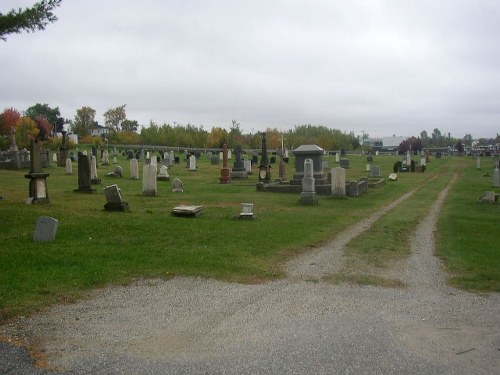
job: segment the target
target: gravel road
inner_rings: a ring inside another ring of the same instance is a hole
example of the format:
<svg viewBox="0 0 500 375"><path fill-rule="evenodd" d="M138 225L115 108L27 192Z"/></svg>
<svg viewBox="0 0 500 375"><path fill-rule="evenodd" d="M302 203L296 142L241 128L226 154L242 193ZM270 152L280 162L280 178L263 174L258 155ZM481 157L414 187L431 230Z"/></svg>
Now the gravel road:
<svg viewBox="0 0 500 375"><path fill-rule="evenodd" d="M333 273L342 265L343 246L369 228L378 218L410 196L413 192L400 198L384 210L346 230L327 246L296 258L287 265L288 277L284 280L257 285L243 285L196 278L176 277L170 280L141 280L128 287L114 287L94 292L92 298L70 305L57 306L30 318L21 318L15 323L0 327L0 334L29 340L42 350L51 369L34 368L26 350L4 343L0 343L0 370L8 374L267 374L496 374L500 366L500 294L478 295L453 289L445 284L446 276L437 257L433 256L433 231L442 204L449 189L448 184L412 237L411 257L387 272L407 284L407 288L388 288L308 281Z"/></svg>

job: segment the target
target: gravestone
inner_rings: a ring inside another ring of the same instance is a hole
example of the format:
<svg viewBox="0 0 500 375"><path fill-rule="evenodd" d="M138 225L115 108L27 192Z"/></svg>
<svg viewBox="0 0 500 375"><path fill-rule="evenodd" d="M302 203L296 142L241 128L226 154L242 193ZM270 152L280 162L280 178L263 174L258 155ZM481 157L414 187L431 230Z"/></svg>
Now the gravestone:
<svg viewBox="0 0 500 375"><path fill-rule="evenodd" d="M52 162L56 164L58 163L58 160L57 153L53 153L52 156Z"/></svg>
<svg viewBox="0 0 500 375"><path fill-rule="evenodd" d="M232 159L232 151L230 150L228 150L227 155L228 153L227 157L229 161L230 160Z"/></svg>
<svg viewBox="0 0 500 375"><path fill-rule="evenodd" d="M218 165L220 164L220 160L218 156L219 155L212 155L210 159L211 161L211 165Z"/></svg>
<svg viewBox="0 0 500 375"><path fill-rule="evenodd" d="M340 167L344 168L345 169L349 169L349 159L345 158L341 158L340 161Z"/></svg>
<svg viewBox="0 0 500 375"><path fill-rule="evenodd" d="M147 151L145 157L146 159L150 159L151 158L150 153L151 152Z"/></svg>
<svg viewBox="0 0 500 375"><path fill-rule="evenodd" d="M13 126L10 131L10 146L8 150L8 152L19 152L19 150L16 141L16 128Z"/></svg>
<svg viewBox="0 0 500 375"><path fill-rule="evenodd" d="M172 215L176 216L195 217L201 215L203 212L203 207L201 206L196 206L182 205L180 206L174 207L172 211Z"/></svg>
<svg viewBox="0 0 500 375"><path fill-rule="evenodd" d="M235 148L235 152L236 158L233 164L233 168L230 175L232 180L233 179L244 179L248 178L248 177L244 164L243 160L241 158L242 148L239 144Z"/></svg>
<svg viewBox="0 0 500 375"><path fill-rule="evenodd" d="M116 166L113 172L108 173L107 176L112 177L122 178L123 176L123 168L120 166Z"/></svg>
<svg viewBox="0 0 500 375"><path fill-rule="evenodd" d="M371 176L374 177L381 177L380 166L372 166L371 171Z"/></svg>
<svg viewBox="0 0 500 375"><path fill-rule="evenodd" d="M224 141L223 147L222 158L223 162L223 166L221 170L221 175L220 180L219 178L221 184L229 184L230 182L230 171L228 167L228 159L227 155L228 155L227 143L225 142Z"/></svg>
<svg viewBox="0 0 500 375"><path fill-rule="evenodd" d="M97 160L95 156L94 155L90 155L91 169L91 183L95 185L95 184L99 184L101 183L101 179L97 176Z"/></svg>
<svg viewBox="0 0 500 375"><path fill-rule="evenodd" d="M242 219L254 219L255 217L253 210L254 208L254 204L252 203L241 203L241 211L239 217Z"/></svg>
<svg viewBox="0 0 500 375"><path fill-rule="evenodd" d="M154 165L156 168L157 164L157 156L153 155L150 158L150 163L148 164Z"/></svg>
<svg viewBox="0 0 500 375"><path fill-rule="evenodd" d="M389 178L390 181L397 181L398 176L397 175L396 173L391 173L388 178Z"/></svg>
<svg viewBox="0 0 500 375"><path fill-rule="evenodd" d="M67 175L71 175L73 174L72 165L72 160L69 158L67 158L65 164L65 171Z"/></svg>
<svg viewBox="0 0 500 375"><path fill-rule="evenodd" d="M346 182L345 175L345 169L340 167L336 167L331 170L331 195L335 197L345 197L346 193L345 186Z"/></svg>
<svg viewBox="0 0 500 375"><path fill-rule="evenodd" d="M174 179L172 182L172 192L183 192L184 190L184 186L183 181L178 178L174 178Z"/></svg>
<svg viewBox="0 0 500 375"><path fill-rule="evenodd" d="M425 158L421 158L420 165L422 166L426 166L426 159Z"/></svg>
<svg viewBox="0 0 500 375"><path fill-rule="evenodd" d="M191 155L189 158L189 170L192 171L196 171L197 168L196 163L196 157L195 155Z"/></svg>
<svg viewBox="0 0 500 375"><path fill-rule="evenodd" d="M476 169L480 170L481 168L481 163L480 158L481 157L477 156L476 163Z"/></svg>
<svg viewBox="0 0 500 375"><path fill-rule="evenodd" d="M336 163L340 163L340 154L337 152L335 155L335 159Z"/></svg>
<svg viewBox="0 0 500 375"><path fill-rule="evenodd" d="M130 178L134 180L138 180L139 178L139 171L138 160L134 158L132 159L130 159L130 173L131 177Z"/></svg>
<svg viewBox="0 0 500 375"><path fill-rule="evenodd" d="M167 166L163 165L160 168L157 178L158 181L166 181L170 180L170 177L168 173L168 169Z"/></svg>
<svg viewBox="0 0 500 375"><path fill-rule="evenodd" d="M58 220L54 218L47 216L42 216L37 219L37 221L34 236L33 238L34 242L46 242L54 240L57 232L58 224Z"/></svg>
<svg viewBox="0 0 500 375"><path fill-rule="evenodd" d="M315 180L313 175L314 167L312 159L306 159L304 162L304 176L302 180L302 190L300 199L300 203L304 205L317 205L318 201L317 195L315 189Z"/></svg>
<svg viewBox="0 0 500 375"><path fill-rule="evenodd" d="M103 165L107 166L110 165L109 155L109 151L106 149L107 150L103 150Z"/></svg>
<svg viewBox="0 0 500 375"><path fill-rule="evenodd" d="M371 165L370 164L366 164L365 170L366 172L370 172L371 170Z"/></svg>
<svg viewBox="0 0 500 375"><path fill-rule="evenodd" d="M31 144L31 155L33 155L30 161L30 173L23 175L29 180L29 194L28 203L48 203L49 201L47 185L47 181L46 180L49 174L43 172L40 157L40 140L32 140L30 146Z"/></svg>
<svg viewBox="0 0 500 375"><path fill-rule="evenodd" d="M105 187L104 192L107 202L104 206L106 211L128 211L129 207L127 202L123 201L121 194L121 191L118 186L116 184Z"/></svg>
<svg viewBox="0 0 500 375"><path fill-rule="evenodd" d="M79 153L78 158L78 180L79 188L74 192L91 193L97 191L91 187L91 168L90 163L89 156L82 154L84 153Z"/></svg>
<svg viewBox="0 0 500 375"><path fill-rule="evenodd" d="M279 182L283 182L287 181L286 168L284 158L281 158L279 166Z"/></svg>
<svg viewBox="0 0 500 375"><path fill-rule="evenodd" d="M252 161L250 160L243 160L244 164L244 167L247 173L247 175L250 174L252 174Z"/></svg>
<svg viewBox="0 0 500 375"><path fill-rule="evenodd" d="M411 164L411 155L409 151L407 151L406 158L406 164L409 168Z"/></svg>
<svg viewBox="0 0 500 375"><path fill-rule="evenodd" d="M62 142L60 147L59 148L59 164L57 164L61 167L66 167L66 159L68 158L69 148L67 142L67 136L66 131L62 131Z"/></svg>
<svg viewBox="0 0 500 375"><path fill-rule="evenodd" d="M143 195L150 196L156 196L157 194L156 165L155 165L148 164L143 166Z"/></svg>
<svg viewBox="0 0 500 375"><path fill-rule="evenodd" d="M493 176L493 187L500 187L500 171L498 167L499 166L497 166L494 171Z"/></svg>
<svg viewBox="0 0 500 375"><path fill-rule="evenodd" d="M261 134L262 138L261 143L261 161L259 167L259 183L269 183L271 180L271 175L269 161L268 163L267 149L266 132L262 132Z"/></svg>
<svg viewBox="0 0 500 375"><path fill-rule="evenodd" d="M325 170L329 170L329 164L327 160L323 160L322 163L322 169Z"/></svg>

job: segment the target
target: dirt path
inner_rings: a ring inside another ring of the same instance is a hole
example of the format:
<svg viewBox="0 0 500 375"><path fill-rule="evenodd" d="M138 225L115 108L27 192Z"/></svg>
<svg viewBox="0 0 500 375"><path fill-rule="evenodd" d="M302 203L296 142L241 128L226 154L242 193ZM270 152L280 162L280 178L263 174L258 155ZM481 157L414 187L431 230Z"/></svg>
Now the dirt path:
<svg viewBox="0 0 500 375"><path fill-rule="evenodd" d="M426 218L417 228L412 240L412 256L393 272L410 286L403 289L341 285L307 281L335 271L342 263L343 248L349 241L369 228L373 222L409 197L411 192L400 198L389 207L352 227L327 246L293 260L287 266L289 277L285 280L259 285L232 284L210 280L178 277L168 281L156 280L141 281L130 287L116 287L95 293L94 299L67 306L57 306L42 314L21 321L18 327L2 327L6 334L10 329L35 341L47 354L50 363L73 374L174 373L300 374L304 373L327 374L493 374L500 366L500 295L483 296L466 293L447 287L440 263L434 256L433 230L442 204L449 189L449 184L436 201Z"/></svg>

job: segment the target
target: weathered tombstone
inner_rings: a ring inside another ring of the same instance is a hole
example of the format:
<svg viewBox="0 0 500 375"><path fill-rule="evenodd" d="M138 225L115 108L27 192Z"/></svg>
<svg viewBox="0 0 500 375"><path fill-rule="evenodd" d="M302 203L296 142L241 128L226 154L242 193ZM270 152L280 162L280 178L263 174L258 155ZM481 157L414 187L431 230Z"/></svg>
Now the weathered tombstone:
<svg viewBox="0 0 500 375"><path fill-rule="evenodd" d="M232 158L232 151L229 149L227 153L228 155L227 156L228 160L231 160Z"/></svg>
<svg viewBox="0 0 500 375"><path fill-rule="evenodd" d="M492 191L485 191L478 199L479 202L485 202L494 203L498 201L499 195L499 194Z"/></svg>
<svg viewBox="0 0 500 375"><path fill-rule="evenodd" d="M54 241L57 231L58 224L58 220L54 218L47 216L42 216L37 219L37 221L34 236L33 238L34 242L43 242Z"/></svg>
<svg viewBox="0 0 500 375"><path fill-rule="evenodd" d="M345 169L340 167L336 167L331 170L331 195L335 197L345 197L346 193L345 186L346 182L345 175Z"/></svg>
<svg viewBox="0 0 500 375"><path fill-rule="evenodd" d="M58 160L57 153L53 153L52 156L52 162L56 164L58 163Z"/></svg>
<svg viewBox="0 0 500 375"><path fill-rule="evenodd" d="M476 163L476 169L480 170L481 168L481 163L480 158L481 157L477 156Z"/></svg>
<svg viewBox="0 0 500 375"><path fill-rule="evenodd" d="M371 165L368 163L367 162L365 169L366 172L370 172L371 170Z"/></svg>
<svg viewBox="0 0 500 375"><path fill-rule="evenodd" d="M341 158L340 161L340 167L344 168L345 169L349 169L349 159L345 158Z"/></svg>
<svg viewBox="0 0 500 375"><path fill-rule="evenodd" d="M279 168L279 180L280 182L284 182L287 181L286 168L285 162L283 156L280 161Z"/></svg>
<svg viewBox="0 0 500 375"><path fill-rule="evenodd" d="M380 166L372 166L371 169L371 176L374 177L381 177Z"/></svg>
<svg viewBox="0 0 500 375"><path fill-rule="evenodd" d="M40 157L40 144L38 140L31 140L31 153L33 156L30 161L30 173L23 175L29 180L29 194L28 203L49 203L47 184L46 178L50 175L43 172Z"/></svg>
<svg viewBox="0 0 500 375"><path fill-rule="evenodd" d="M157 156L153 155L150 158L150 164L153 165L157 166Z"/></svg>
<svg viewBox="0 0 500 375"><path fill-rule="evenodd" d="M123 176L123 168L120 166L116 166L113 172L108 173L107 176L114 177L122 178Z"/></svg>
<svg viewBox="0 0 500 375"><path fill-rule="evenodd" d="M356 180L349 180L347 184L348 186L349 192L348 190L348 195L352 197L357 197L359 196L358 181Z"/></svg>
<svg viewBox="0 0 500 375"><path fill-rule="evenodd" d="M164 165L163 164L160 168L157 178L158 181L167 181L171 178L170 177L168 173L168 167Z"/></svg>
<svg viewBox="0 0 500 375"><path fill-rule="evenodd" d="M322 169L325 170L329 170L329 165L328 160L322 160Z"/></svg>
<svg viewBox="0 0 500 375"><path fill-rule="evenodd" d="M425 158L421 158L420 165L422 166L426 166L426 159Z"/></svg>
<svg viewBox="0 0 500 375"><path fill-rule="evenodd" d="M244 167L247 173L247 175L252 173L252 161L250 160L243 160L244 164Z"/></svg>
<svg viewBox="0 0 500 375"><path fill-rule="evenodd" d="M150 196L156 196L157 194L156 165L155 165L148 164L143 166L143 195Z"/></svg>
<svg viewBox="0 0 500 375"><path fill-rule="evenodd" d="M223 161L223 166L221 170L221 175L220 180L219 178L221 184L229 184L230 182L230 171L228 167L228 159L227 155L228 151L226 142L224 142L223 147L222 157Z"/></svg>
<svg viewBox="0 0 500 375"><path fill-rule="evenodd" d="M177 178L173 178L175 179L172 182L172 192L183 192L184 190L184 186L183 181Z"/></svg>
<svg viewBox="0 0 500 375"><path fill-rule="evenodd" d="M99 184L101 183L101 179L98 177L97 172L97 159L94 155L90 155L91 169L91 183L95 185L95 184Z"/></svg>
<svg viewBox="0 0 500 375"><path fill-rule="evenodd" d="M137 180L138 178L139 180L139 171L138 160L133 158L134 159L130 159L130 171L131 179Z"/></svg>
<svg viewBox="0 0 500 375"><path fill-rule="evenodd" d="M493 178L493 187L500 187L500 171L498 167L498 166L494 169Z"/></svg>
<svg viewBox="0 0 500 375"><path fill-rule="evenodd" d="M148 152L147 150L145 158L148 159L150 159L151 158L149 150Z"/></svg>
<svg viewBox="0 0 500 375"><path fill-rule="evenodd" d="M396 173L391 173L388 178L389 178L390 181L397 181L398 176L397 175Z"/></svg>
<svg viewBox="0 0 500 375"><path fill-rule="evenodd" d="M242 219L254 219L255 217L253 210L254 208L254 204L252 203L241 203L241 211L239 217Z"/></svg>
<svg viewBox="0 0 500 375"><path fill-rule="evenodd" d="M84 153L79 153L78 158L78 180L79 188L74 192L92 193L97 190L91 188L91 168L90 163L89 156L82 154Z"/></svg>
<svg viewBox="0 0 500 375"><path fill-rule="evenodd" d="M129 207L127 202L123 201L121 194L121 191L115 183L114 185L107 186L104 190L105 195L107 202L104 206L106 211L128 211Z"/></svg>
<svg viewBox="0 0 500 375"><path fill-rule="evenodd" d="M103 165L110 165L109 156L109 151L107 150L103 150Z"/></svg>
<svg viewBox="0 0 500 375"><path fill-rule="evenodd" d="M172 215L176 216L195 217L201 215L203 212L203 207L201 206L196 206L182 205L180 206L174 207L172 211Z"/></svg>
<svg viewBox="0 0 500 375"><path fill-rule="evenodd" d="M340 154L337 152L335 155L335 159L336 163L340 163Z"/></svg>
<svg viewBox="0 0 500 375"><path fill-rule="evenodd" d="M302 190L300 199L300 203L306 205L314 205L318 203L318 200L315 189L315 180L313 174L313 159L306 159L304 162L304 176L302 180Z"/></svg>
<svg viewBox="0 0 500 375"><path fill-rule="evenodd" d="M65 164L65 171L67 175L69 175L73 174L72 165L72 160L69 158L67 158Z"/></svg>
<svg viewBox="0 0 500 375"><path fill-rule="evenodd" d="M192 171L196 171L197 168L196 163L196 157L195 155L191 155L189 158L189 170Z"/></svg>
<svg viewBox="0 0 500 375"><path fill-rule="evenodd" d="M406 158L406 164L409 168L411 164L411 156L410 151L407 151Z"/></svg>
<svg viewBox="0 0 500 375"><path fill-rule="evenodd" d="M219 155L212 155L210 159L211 161L211 165L218 165L220 164L220 160L218 156Z"/></svg>
<svg viewBox="0 0 500 375"><path fill-rule="evenodd" d="M12 125L10 132L10 146L8 151L11 152L18 152L19 150L16 141L16 128L13 126Z"/></svg>

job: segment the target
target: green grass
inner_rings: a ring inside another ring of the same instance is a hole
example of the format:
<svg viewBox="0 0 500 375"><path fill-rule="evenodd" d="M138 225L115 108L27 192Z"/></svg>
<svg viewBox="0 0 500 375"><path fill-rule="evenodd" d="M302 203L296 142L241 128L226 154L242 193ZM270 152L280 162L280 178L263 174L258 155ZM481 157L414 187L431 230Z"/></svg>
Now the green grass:
<svg viewBox="0 0 500 375"><path fill-rule="evenodd" d="M247 181L235 181L229 185L219 185L220 166L211 166L206 157L200 161L198 172L189 172L183 163L175 166L169 171L171 178L180 177L185 183L185 193L171 193L171 182L158 182L159 197L142 196L142 182L129 179L129 162L123 158L118 159L125 172L123 180L105 176L115 166L99 166L98 173L104 182L96 187L97 193L90 195L73 192L78 187L75 162L74 175L66 176L62 167L47 168L50 203L45 205L29 205L25 203L28 193L28 180L24 177L25 171L12 171L0 170L0 193L7 199L0 202L0 320L32 312L52 304L72 301L85 295L84 291L112 284L126 284L135 278L148 277L170 277L174 275L198 276L245 283L253 283L284 277L282 265L290 257L330 240L343 229L369 215L416 186L434 184L428 180L444 168L450 168L451 158L433 162L425 173L401 174L397 182L389 183L358 198L338 199L320 196L319 206L300 206L298 195L290 194L256 192L256 172ZM56 241L45 243L34 243L32 239L37 218L43 214L60 220ZM105 200L102 188L113 183L117 183L130 207L130 212L107 212L103 210ZM170 215L172 208L181 204L204 205L204 215L194 219L174 217ZM347 178L365 176L365 157L350 156L351 168L347 172ZM252 221L237 221L241 202L254 202L257 219ZM398 156L386 157L375 157L374 165L380 165L384 176L388 176ZM293 165L288 165L288 175L292 175ZM331 167L335 158L329 158Z"/></svg>
<svg viewBox="0 0 500 375"><path fill-rule="evenodd" d="M491 185L493 166L491 159L483 158L481 162L482 170L477 170L475 160L469 159L462 169L462 174L455 185L454 189L449 193L436 234L438 241L438 254L445 262L450 272L455 275L451 280L452 285L469 290L488 291L500 292L500 233L499 228L500 204L482 203L476 201L484 191L495 191ZM489 176L484 175L489 171ZM495 192L500 192L497 187Z"/></svg>

